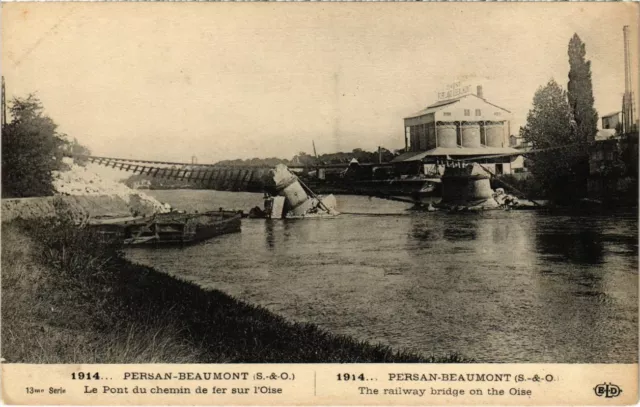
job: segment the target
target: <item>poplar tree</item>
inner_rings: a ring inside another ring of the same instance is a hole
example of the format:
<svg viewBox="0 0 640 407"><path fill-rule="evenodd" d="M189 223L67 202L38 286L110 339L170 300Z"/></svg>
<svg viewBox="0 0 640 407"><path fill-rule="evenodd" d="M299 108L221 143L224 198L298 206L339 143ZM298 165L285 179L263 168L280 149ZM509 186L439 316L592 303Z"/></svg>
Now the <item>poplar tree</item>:
<svg viewBox="0 0 640 407"><path fill-rule="evenodd" d="M586 46L576 33L569 42L568 51L570 68L568 76L569 77L568 88L568 99L572 114L576 124L577 139L580 141L589 142L593 141L597 132L598 115L594 107L594 101L591 74L591 62L586 59Z"/></svg>
<svg viewBox="0 0 640 407"><path fill-rule="evenodd" d="M586 144L594 141L597 131L598 115L594 107L594 101L591 74L591 62L586 59L586 47L578 35L574 34L570 40L568 47L569 65L568 100L572 115L576 142L585 144L579 147L573 165L574 178L570 181L574 184L576 193L584 196L586 194L589 171L589 158L588 149Z"/></svg>

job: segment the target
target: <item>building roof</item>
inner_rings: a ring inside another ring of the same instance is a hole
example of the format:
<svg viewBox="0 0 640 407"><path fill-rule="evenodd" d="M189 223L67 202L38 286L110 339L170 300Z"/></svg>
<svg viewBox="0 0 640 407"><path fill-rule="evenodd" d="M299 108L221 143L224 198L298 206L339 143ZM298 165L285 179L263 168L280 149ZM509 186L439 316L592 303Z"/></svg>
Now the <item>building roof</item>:
<svg viewBox="0 0 640 407"><path fill-rule="evenodd" d="M413 118L423 116L437 111L442 109L447 106L455 103L459 101L461 99L459 98L457 99L456 99L445 101L439 104L431 105L424 109L409 116L405 117L405 119Z"/></svg>
<svg viewBox="0 0 640 407"><path fill-rule="evenodd" d="M617 112L612 112L608 114L602 116L602 118L608 118L606 117L616 116L620 114L622 112L620 111L615 111Z"/></svg>
<svg viewBox="0 0 640 407"><path fill-rule="evenodd" d="M435 103L428 106L424 109L411 115L404 118L405 119L415 118L418 117L433 113L444 108L445 107L458 102L464 98L473 96L485 102L486 103L505 111L511 113L510 111L499 106L489 102L485 99L478 96L474 94L466 94L468 95L463 95L457 98L445 100L440 101Z"/></svg>
<svg viewBox="0 0 640 407"><path fill-rule="evenodd" d="M492 155L515 154L522 153L519 150L508 147L489 147L483 146L474 148L464 147L455 147L451 148L439 147L427 151L411 152L403 154L395 158L392 162L397 162L420 161L427 157L446 156L479 156Z"/></svg>

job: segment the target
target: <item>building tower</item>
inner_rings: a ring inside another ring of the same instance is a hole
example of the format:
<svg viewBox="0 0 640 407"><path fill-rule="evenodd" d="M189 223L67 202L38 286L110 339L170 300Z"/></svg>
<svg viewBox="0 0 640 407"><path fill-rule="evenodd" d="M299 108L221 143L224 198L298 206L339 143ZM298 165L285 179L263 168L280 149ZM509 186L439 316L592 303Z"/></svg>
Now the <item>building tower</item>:
<svg viewBox="0 0 640 407"><path fill-rule="evenodd" d="M624 53L625 75L625 91L623 96L622 109L622 116L623 134L634 132L635 122L635 100L633 92L630 49L629 40L629 26L624 26L623 29Z"/></svg>

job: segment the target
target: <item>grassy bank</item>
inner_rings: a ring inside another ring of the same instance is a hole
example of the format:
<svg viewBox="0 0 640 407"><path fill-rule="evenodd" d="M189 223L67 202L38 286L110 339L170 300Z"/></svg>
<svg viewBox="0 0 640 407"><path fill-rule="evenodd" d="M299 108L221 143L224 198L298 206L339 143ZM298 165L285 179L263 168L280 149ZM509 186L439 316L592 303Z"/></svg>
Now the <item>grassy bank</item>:
<svg viewBox="0 0 640 407"><path fill-rule="evenodd" d="M76 228L63 217L29 224L18 221L2 224L2 356L8 362L39 363L204 363L247 362L265 363L329 362L464 362L459 355L432 356L412 354L331 334L311 324L292 323L262 308L243 303L217 290L205 290L196 285L130 262L123 258L117 244L99 243L100 239L89 230Z"/></svg>

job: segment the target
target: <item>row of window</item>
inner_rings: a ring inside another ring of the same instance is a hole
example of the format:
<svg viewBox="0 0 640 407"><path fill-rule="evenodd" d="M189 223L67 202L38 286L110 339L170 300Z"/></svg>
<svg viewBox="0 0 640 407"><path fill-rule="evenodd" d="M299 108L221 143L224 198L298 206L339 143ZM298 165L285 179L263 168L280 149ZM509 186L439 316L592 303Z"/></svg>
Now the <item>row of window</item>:
<svg viewBox="0 0 640 407"><path fill-rule="evenodd" d="M469 109L464 109L464 115L467 116L471 116L471 110ZM481 116L481 109L475 109L475 116ZM451 116L451 112L443 112L443 116ZM502 114L499 112L495 112L494 114L495 116L499 116Z"/></svg>

